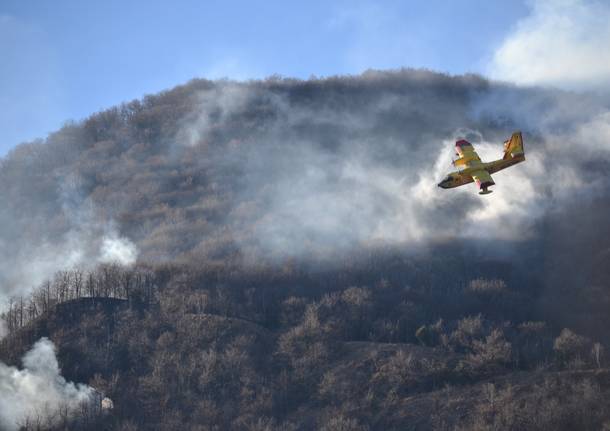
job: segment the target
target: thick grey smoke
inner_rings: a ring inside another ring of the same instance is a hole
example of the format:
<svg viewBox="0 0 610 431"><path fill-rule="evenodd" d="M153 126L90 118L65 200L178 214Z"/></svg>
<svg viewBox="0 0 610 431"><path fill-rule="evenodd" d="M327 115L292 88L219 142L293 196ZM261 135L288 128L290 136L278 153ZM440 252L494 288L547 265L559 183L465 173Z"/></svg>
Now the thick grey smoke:
<svg viewBox="0 0 610 431"><path fill-rule="evenodd" d="M94 395L94 390L86 385L67 382L61 375L55 353L55 346L47 338L41 338L23 357L23 368L19 368L0 363L0 429L8 431L16 430L27 423L48 426L57 424L60 420L69 418L84 404L91 403Z"/></svg>
<svg viewBox="0 0 610 431"><path fill-rule="evenodd" d="M394 93L384 91L382 81L393 78L392 74L372 72L356 80L363 88L379 86L379 94L368 94L361 106L362 89L348 96L330 88L326 95L321 84L316 96L297 98L289 91L262 91L259 86L225 82L199 94L201 107L180 132L181 141L189 146L208 145L215 140L231 141L218 154L211 152L218 165L229 165L244 178L235 208L228 219L235 237L244 249L252 248L259 257L261 249L273 256L293 257L350 251L372 245L401 245L411 248L451 238L526 240L531 238L541 217L571 201L575 195L591 194L607 188L607 172L584 167L591 161L608 161L610 157L610 114L603 99L589 95L503 85L478 86L438 79L431 90L426 88L434 78L421 79L422 88L400 89ZM452 167L453 146L456 138L465 137L473 141L483 160L494 160L502 157L502 142L515 130L523 130L527 162L494 175L497 184L492 195L479 197L473 185L451 190L440 190L435 185ZM251 135L236 137L221 136L230 123L258 108L266 113ZM450 95L461 90L466 86L466 96L455 101ZM410 72L404 86L417 82L417 72Z"/></svg>
<svg viewBox="0 0 610 431"><path fill-rule="evenodd" d="M473 76L451 77L421 71L369 72L357 77L332 78L320 81L281 81L261 83L218 82L198 93L194 109L177 136L182 145L211 147L224 141L220 155L208 150L219 165L230 165L244 179L227 222L234 241L258 258L262 253L283 257L299 257L338 252L342 254L377 244L412 248L444 240L479 239L485 241L539 239L544 218L567 207L608 194L608 169L610 162L610 65L606 51L610 35L607 24L610 10L607 4L594 0L530 1L531 14L513 26L492 57L487 70L493 77L523 84L555 85L570 89L587 89L590 93L577 93L548 88L524 87L487 81ZM497 184L493 194L480 199L472 186L449 191L436 189L435 183L450 170L454 139L462 137L472 140L485 161L501 157L502 142L515 130L523 130L527 162L494 175ZM246 135L232 132L250 122L254 124ZM204 241L201 248L214 248ZM227 182L221 175L214 180Z"/></svg>
<svg viewBox="0 0 610 431"><path fill-rule="evenodd" d="M359 105L357 90L351 107L349 95L319 94L316 98L299 100L287 90L265 92L256 86L228 82L198 95L202 105L196 116L180 131L179 137L189 137L186 145L206 145L212 139L230 139L217 136L232 119L239 118L255 106L268 113L251 134L232 139L228 148L215 155L219 164L228 165L243 176L244 182L229 220L242 248L253 247L273 255L290 257L350 250L357 246L387 243L406 243L414 245L453 233L455 226L430 223L456 210L462 214L466 205L476 208L481 204L470 194L461 194L461 203L454 204L451 196L438 194L436 183L450 166L452 141L462 132L458 127L444 135L435 131L428 133L418 124L400 125L402 115L408 122L413 111L435 115L412 102L421 96L383 93L366 95L368 105ZM363 86L374 85L384 74L359 78ZM440 113L452 106L439 107ZM450 125L441 128L452 130Z"/></svg>
<svg viewBox="0 0 610 431"><path fill-rule="evenodd" d="M182 87L96 115L82 124L70 125L48 138L46 143L23 145L4 158L0 166L0 197L11 204L0 208L0 290L3 295L25 291L60 269L115 260L128 264L137 258L155 262L175 259L220 260L236 256L254 261L293 258L331 261L374 247L389 246L411 251L448 241L461 243L534 240L544 233L540 228L547 216L584 199L602 196L608 191L610 104L605 96L494 83L477 76L448 76L426 71L404 70L391 72L368 72L360 76L301 81L275 78L260 82L194 81ZM523 131L527 162L493 175L497 184L492 194L481 198L473 185L445 191L435 185L451 169L454 141L462 136L472 141L484 161L502 157L502 143L515 130Z"/></svg>

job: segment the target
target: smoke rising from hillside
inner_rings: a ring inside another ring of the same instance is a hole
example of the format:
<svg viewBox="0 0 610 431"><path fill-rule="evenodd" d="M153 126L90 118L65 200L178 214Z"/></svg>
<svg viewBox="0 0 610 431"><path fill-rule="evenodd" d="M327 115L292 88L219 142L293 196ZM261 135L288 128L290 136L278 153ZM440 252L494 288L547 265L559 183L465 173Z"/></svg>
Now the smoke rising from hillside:
<svg viewBox="0 0 610 431"><path fill-rule="evenodd" d="M23 245L18 255L11 255L14 244L2 250L6 257L0 267L2 286L6 286L4 293L17 294L23 289L34 287L52 277L54 273L61 269L90 268L100 263L108 263L115 262L125 265L134 264L137 254L136 246L128 239L120 237L114 229L96 236L97 232L85 231L78 229L66 233L59 240L47 240L28 245Z"/></svg>
<svg viewBox="0 0 610 431"><path fill-rule="evenodd" d="M306 81L275 79L237 83L230 81L199 81L94 115L81 124L68 125L41 144L22 145L2 160L0 197L11 204L0 210L0 282L3 296L25 291L62 268L116 261L128 264L138 259L150 261L223 259L236 254L248 261L296 259L333 260L374 247L389 246L411 251L448 241L460 244L501 240L542 242L545 232L539 228L547 217L581 201L592 200L608 194L610 103L602 96L493 83L477 76L448 76L425 71L405 70L392 72L368 72L360 76ZM502 142L515 130L523 130L527 162L493 175L497 184L492 194L481 198L473 185L442 191L435 185L451 169L454 140L464 137L472 141L484 161L502 157Z"/></svg>
<svg viewBox="0 0 610 431"><path fill-rule="evenodd" d="M33 425L39 421L42 426L54 425L60 421L60 408L70 417L84 403L90 403L95 390L86 385L68 382L61 376L53 343L45 338L41 338L23 357L23 368L8 366L0 362L0 428L7 431L17 430L29 420Z"/></svg>
<svg viewBox="0 0 610 431"><path fill-rule="evenodd" d="M216 157L242 174L246 180L238 199L245 208L252 200L256 209L244 217L244 210L231 213L234 225L254 225L254 231L241 239L243 246L255 244L273 255L290 257L349 250L373 244L401 244L411 247L449 238L508 239L530 239L537 221L549 211L565 205L574 195L605 190L607 177L604 171L584 170L583 165L593 160L608 160L609 116L603 100L592 96L572 94L554 90L524 89L506 85L475 88L462 100L454 101L440 90L435 99L419 88L387 94L381 85L378 94L369 94L365 104L357 106L362 90L353 89L353 95L336 92L298 100L289 90L264 93L259 86L220 82L214 89L201 92L198 98L204 105L197 117L181 131L181 136L197 136L188 145L205 145L213 140L230 142ZM473 141L483 160L494 160L502 157L502 142L516 129L523 129L527 162L494 175L497 184L494 194L480 198L473 185L449 191L437 189L436 184L450 170L454 141L463 136ZM251 135L238 138L221 135L232 122L251 113L254 108L266 113ZM392 76L383 73L371 73L358 79L364 89ZM460 82L442 89L448 94L459 92Z"/></svg>
<svg viewBox="0 0 610 431"><path fill-rule="evenodd" d="M239 191L237 210L232 213L231 222L234 226L253 225L254 230L239 239L242 246L254 245L275 256L301 256L305 253L346 252L354 247L383 242L417 242L429 240L430 228L437 233L449 234L454 227L429 224L430 216L447 214L449 202L448 196L438 199L431 198L440 173L434 172L437 178L432 178L430 164L441 150L442 141L431 138L415 124L405 128L401 136L396 130L384 132L387 127L397 128L400 115L413 111L427 111L409 104L409 95L390 94L386 92L361 95L357 89L354 96L369 99L362 106L350 106L350 94L339 94L335 91L300 100L287 88L266 92L254 85L227 83L212 91L224 94L222 98L214 98L204 91L197 99L205 101L205 109L181 132L181 136L209 137L216 133L215 139L229 141L234 144L215 156L243 175L245 185ZM255 109L265 114L250 135L237 138L218 136L219 131L231 131L222 124L251 113ZM374 84L373 78L361 78L363 86ZM476 200L464 196L463 201L476 207ZM188 144L206 145L206 138ZM451 212L464 205L452 205ZM449 155L450 145L443 146ZM430 148L429 154L423 153L426 147Z"/></svg>
<svg viewBox="0 0 610 431"><path fill-rule="evenodd" d="M7 178L2 191L6 202L11 202L11 196L19 196L12 199L13 205L8 204L0 214L0 304L9 296L39 285L59 270L79 267L88 268L100 263L116 262L126 265L134 264L137 256L137 247L127 238L120 235L117 225L111 218L104 217L100 208L88 197L83 194L81 180L76 172L65 173L66 166L55 166L55 172L31 173L29 165L24 173L13 171L13 176ZM5 173L11 169L11 159L5 160ZM37 194L40 188L48 190L43 194ZM22 201L26 209L19 206Z"/></svg>

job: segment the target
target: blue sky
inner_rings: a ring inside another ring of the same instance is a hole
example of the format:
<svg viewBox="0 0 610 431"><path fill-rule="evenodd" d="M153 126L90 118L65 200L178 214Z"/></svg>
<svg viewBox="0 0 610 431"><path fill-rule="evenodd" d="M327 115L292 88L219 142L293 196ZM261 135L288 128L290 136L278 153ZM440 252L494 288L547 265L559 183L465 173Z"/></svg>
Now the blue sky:
<svg viewBox="0 0 610 431"><path fill-rule="evenodd" d="M45 136L68 120L79 120L99 110L183 83L194 77L260 78L274 74L303 78L341 74L357 74L369 68L382 69L405 67L422 67L456 74L468 72L484 73L495 52L515 26L531 12L531 3L515 0L489 1L482 0L384 1L190 1L102 1L92 2L65 0L43 1L3 0L0 4L0 156L20 142Z"/></svg>

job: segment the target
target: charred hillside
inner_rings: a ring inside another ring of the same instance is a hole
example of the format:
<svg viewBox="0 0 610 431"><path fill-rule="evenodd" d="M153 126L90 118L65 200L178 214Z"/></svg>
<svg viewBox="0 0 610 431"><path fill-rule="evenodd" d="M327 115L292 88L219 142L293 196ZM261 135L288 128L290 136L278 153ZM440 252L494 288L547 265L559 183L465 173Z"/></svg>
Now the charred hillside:
<svg viewBox="0 0 610 431"><path fill-rule="evenodd" d="M309 429L599 429L608 423L608 369L604 351L608 338L610 218L607 137L608 101L600 96L534 88L519 88L473 76L448 76L424 71L405 70L305 81L277 78L247 82L199 80L110 109L65 126L42 141L22 144L0 161L0 231L0 293L5 301L2 320L8 334L0 343L0 360L14 367L37 340L45 336L55 344L62 375L69 381L86 383L114 400L114 410L41 419L50 429L234 429L238 430ZM501 153L501 142L518 128L523 132L527 162L497 175L495 193L482 199L472 190L437 190L436 182L450 168L451 142L460 135L491 155Z"/></svg>

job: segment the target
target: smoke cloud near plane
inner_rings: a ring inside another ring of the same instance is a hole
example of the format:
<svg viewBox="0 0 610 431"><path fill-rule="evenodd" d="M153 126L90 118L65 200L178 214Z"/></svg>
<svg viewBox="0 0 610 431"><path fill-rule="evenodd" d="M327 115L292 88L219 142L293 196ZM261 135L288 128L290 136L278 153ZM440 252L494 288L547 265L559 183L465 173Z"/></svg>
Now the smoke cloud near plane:
<svg viewBox="0 0 610 431"><path fill-rule="evenodd" d="M470 75L452 77L427 71L405 70L390 72L370 71L360 76L304 81L275 78L260 82L196 81L159 95L93 116L81 124L70 125L49 137L46 143L20 146L2 160L0 195L9 204L0 211L0 282L3 296L26 292L59 269L116 261L120 262L217 259L237 251L247 261L296 259L328 260L330 256L344 256L375 246L396 246L409 251L442 241L540 240L542 219L576 202L607 195L610 128L610 101L602 95L500 84ZM515 130L523 130L527 162L496 175L494 193L482 199L471 186L445 192L435 185L452 168L453 144L458 137L469 139L485 160L501 157L503 141Z"/></svg>
<svg viewBox="0 0 610 431"><path fill-rule="evenodd" d="M545 84L586 82L597 90L580 93L551 88L527 87L491 81L475 75L449 76L422 70L368 71L361 75L302 81L279 78L248 82L195 80L183 86L99 113L80 123L70 123L44 141L19 146L0 161L0 198L9 204L0 209L0 298L22 294L64 268L119 262L222 259L237 252L246 261L298 259L330 260L372 247L389 246L413 250L443 241L532 241L544 244L541 222L569 207L607 196L610 155L610 99L604 83L605 69L589 63L554 68L574 75L558 77L538 71L530 46L541 47L553 58L575 50L573 37L597 25L608 9L599 2L588 8L582 1L558 2L552 14L542 2L532 2L532 14L519 23L497 51L490 66L493 76L526 84ZM485 160L501 156L502 143L515 129L523 131L527 162L497 175L493 194L482 198L469 186L448 192L434 186L451 168L453 144L457 138L470 139ZM604 62L598 52L607 32L601 31L585 39L589 58ZM565 20L558 20L558 10L570 12ZM574 34L563 31L568 24L579 31ZM552 44L548 33L560 29ZM596 76L580 74L580 66ZM515 67L516 54L523 57Z"/></svg>
<svg viewBox="0 0 610 431"><path fill-rule="evenodd" d="M369 96L362 106L350 106L349 95L320 94L319 100L301 104L278 92L265 94L255 85L224 83L212 91L224 95L215 99L205 92L200 96L206 106L181 134L201 137L188 145L206 145L209 134L224 130L222 122L243 115L254 100L267 97L264 104L272 120L264 120L260 131L222 151L222 163L229 164L248 179L238 200L264 202L247 222L255 226L254 234L248 238L272 254L297 256L308 250L347 250L376 242L382 243L415 245L445 238L524 239L531 237L534 226L547 211L558 208L576 194L605 189L607 178L603 170L583 169L588 160L608 160L608 112L603 99L556 90L528 89L482 82L469 87L462 82L443 91L458 91L459 85L464 85L465 97L452 104L439 90L424 97L406 92L384 93L381 82L394 79L394 75L372 72L357 79L362 87L380 85L379 94ZM515 129L523 129L528 163L498 175L494 194L481 200L468 186L448 192L438 190L434 185L451 167L453 144L458 137L470 138L485 161L501 157L502 143ZM244 224L242 213L233 213L235 224ZM407 81L417 80L418 71L403 75ZM429 74L430 81L421 84L434 86L435 75ZM212 112L221 124L211 122ZM412 89L415 94L426 90Z"/></svg>

